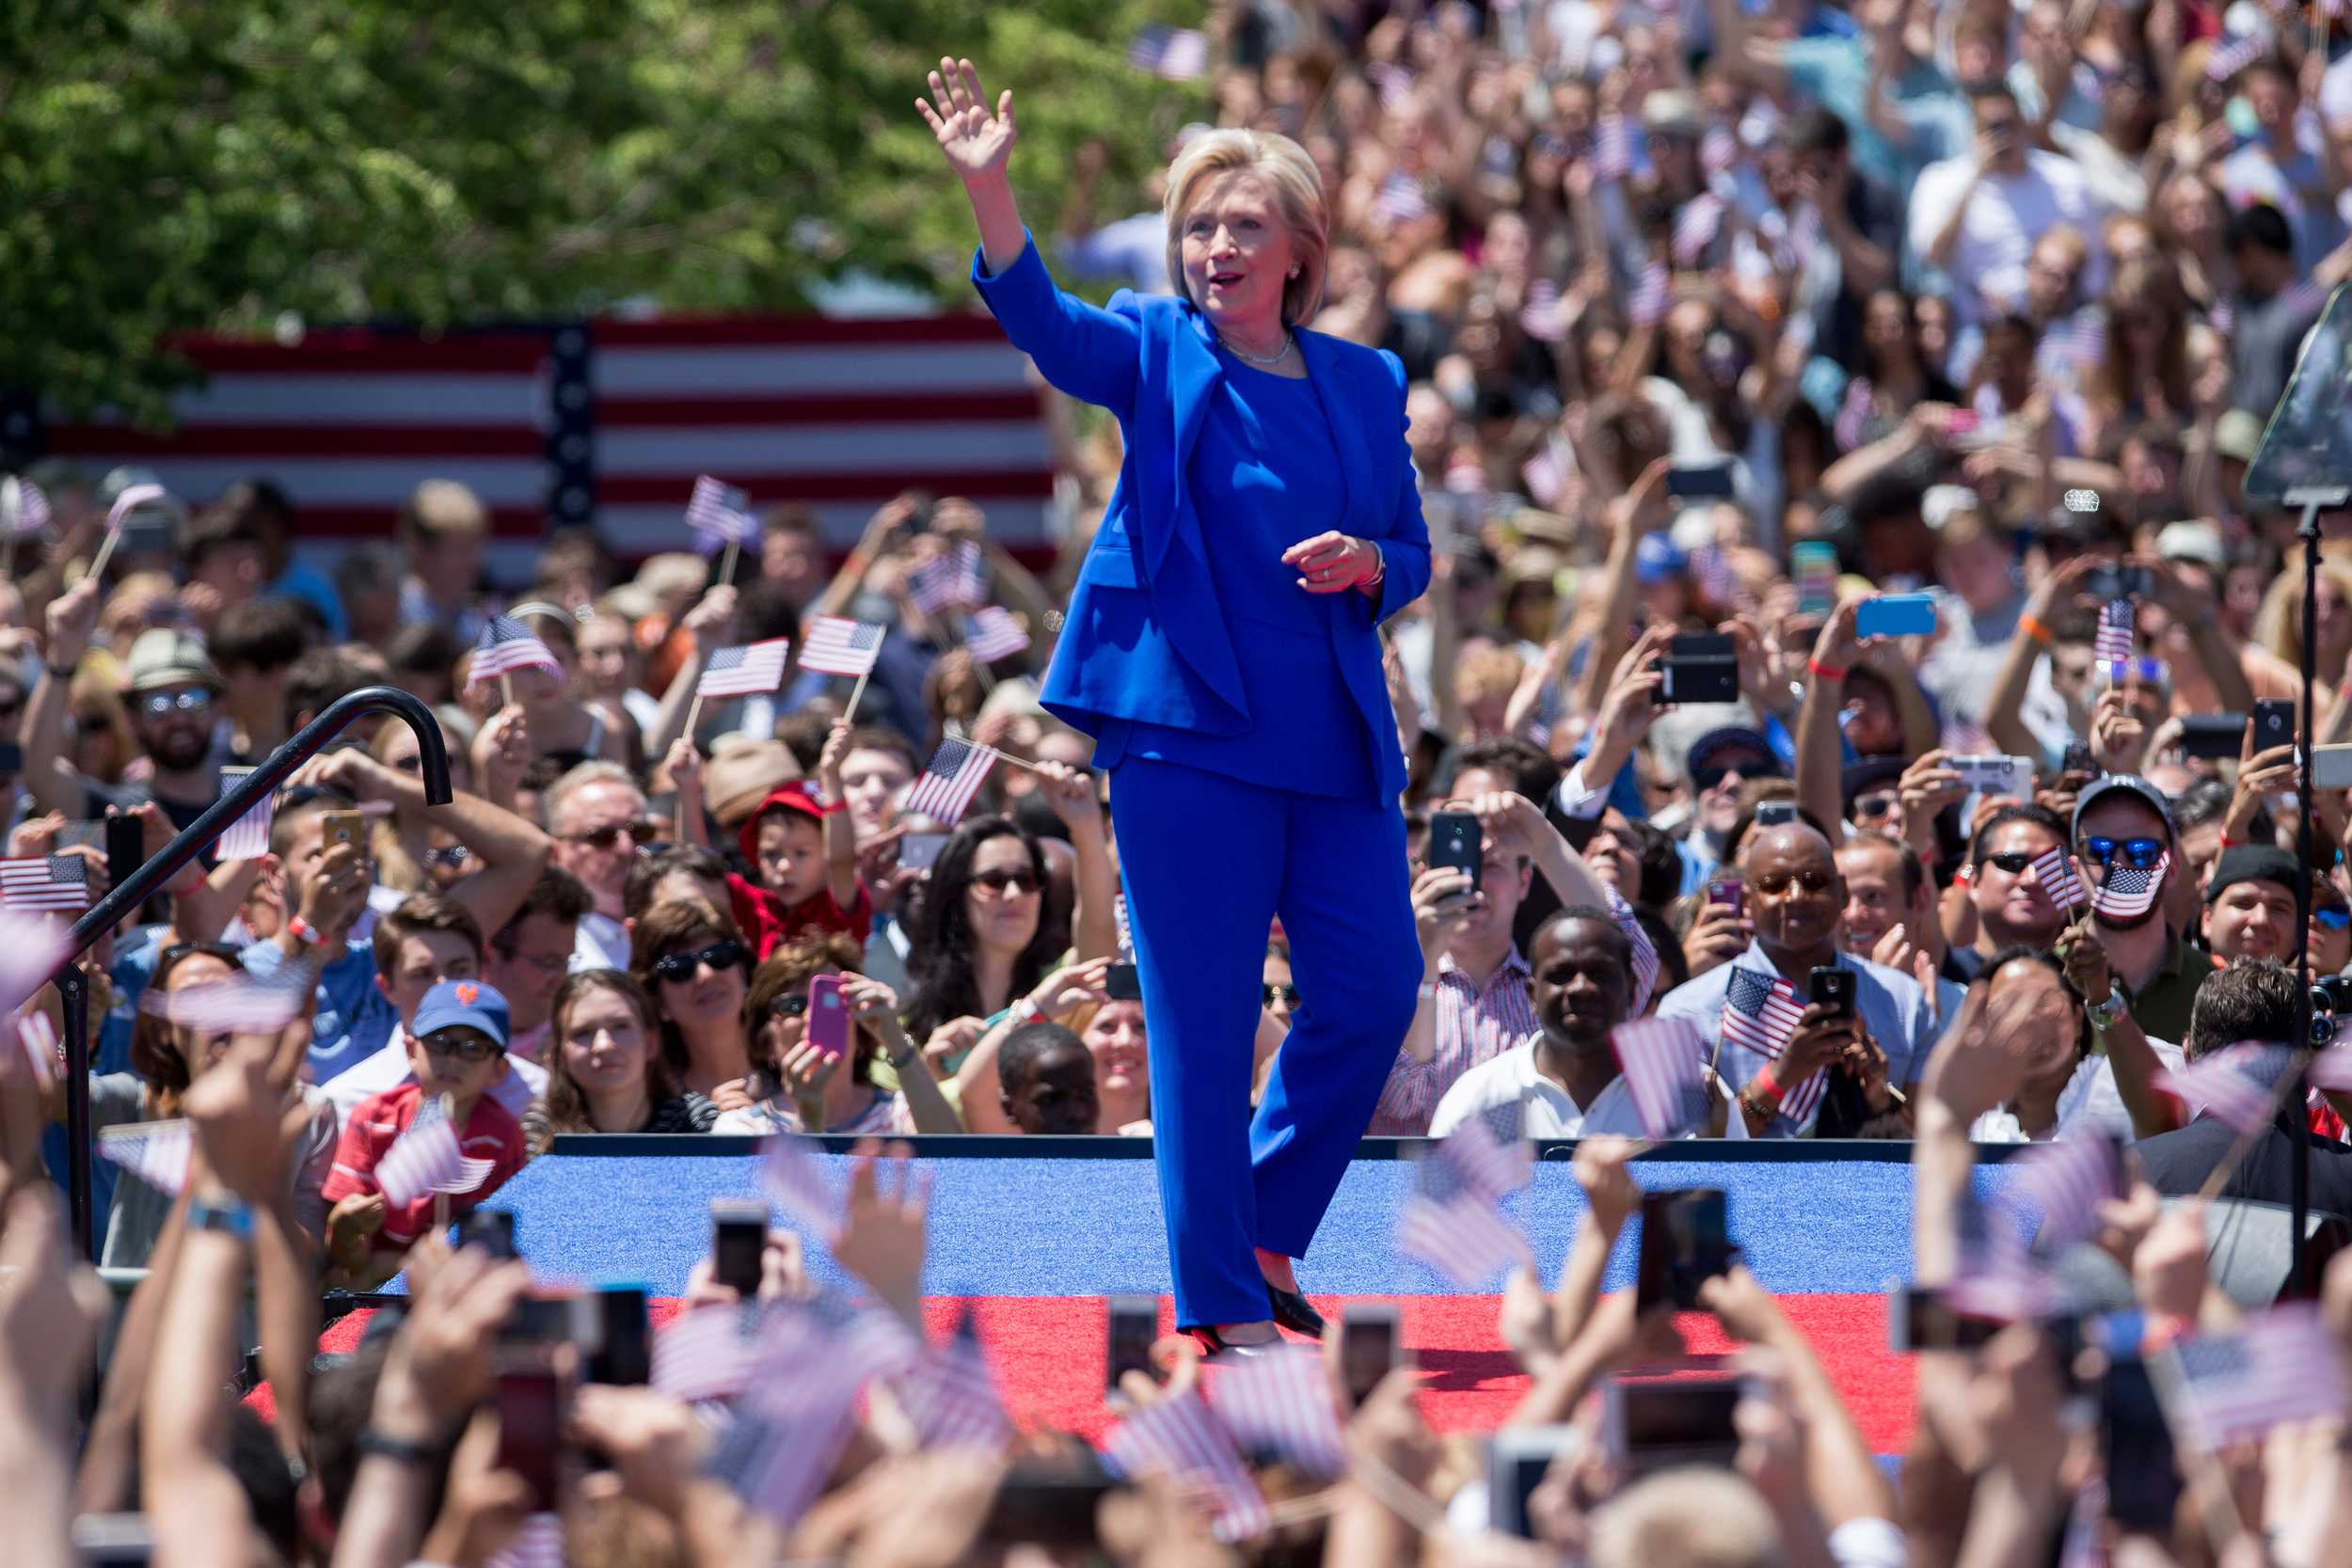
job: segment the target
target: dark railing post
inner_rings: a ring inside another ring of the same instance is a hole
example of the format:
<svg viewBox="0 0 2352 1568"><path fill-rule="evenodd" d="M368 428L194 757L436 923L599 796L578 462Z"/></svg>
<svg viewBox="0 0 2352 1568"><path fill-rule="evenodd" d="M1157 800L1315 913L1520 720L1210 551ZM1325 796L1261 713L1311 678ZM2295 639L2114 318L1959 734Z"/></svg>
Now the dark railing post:
<svg viewBox="0 0 2352 1568"><path fill-rule="evenodd" d="M70 935L69 957L52 976L59 986L64 1004L70 1203L77 1247L87 1254L91 1230L88 985L78 960L91 943L146 903L255 804L273 796L288 776L365 713L383 712L400 717L416 735L420 748L423 789L428 804L448 804L453 798L448 757L439 722L426 705L408 692L381 685L352 692L330 705L261 763L242 781L76 921Z"/></svg>

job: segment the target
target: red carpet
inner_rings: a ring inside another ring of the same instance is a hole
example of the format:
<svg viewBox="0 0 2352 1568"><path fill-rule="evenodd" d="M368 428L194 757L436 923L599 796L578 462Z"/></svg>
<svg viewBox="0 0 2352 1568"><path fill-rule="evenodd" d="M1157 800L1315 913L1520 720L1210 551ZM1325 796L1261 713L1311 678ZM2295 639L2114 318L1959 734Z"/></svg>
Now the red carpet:
<svg viewBox="0 0 2352 1568"><path fill-rule="evenodd" d="M969 1301L1005 1397L1022 1424L1068 1430L1097 1439L1110 1422L1103 1404L1104 1307L1098 1297L982 1297ZM1527 1386L1495 1331L1498 1298L1461 1296L1315 1297L1316 1305L1333 1317L1351 1300L1388 1302L1400 1307L1405 1338L1425 1374L1422 1403L1427 1418L1439 1431L1486 1431L1502 1423ZM1900 1454L1907 1446L1914 1418L1913 1377L1908 1358L1888 1352L1883 1295L1782 1295L1779 1305L1820 1354L1873 1452ZM1692 1351L1709 1354L1732 1348L1713 1318L1686 1314L1680 1324ZM320 1337L322 1352L346 1354L358 1345L368 1312L342 1319ZM933 1338L946 1335L961 1304L953 1297L926 1305ZM265 1385L247 1401L267 1418L273 1409ZM664 1301L654 1309L657 1322L675 1314L675 1304ZM1172 1331L1172 1308L1163 1303L1163 1325Z"/></svg>

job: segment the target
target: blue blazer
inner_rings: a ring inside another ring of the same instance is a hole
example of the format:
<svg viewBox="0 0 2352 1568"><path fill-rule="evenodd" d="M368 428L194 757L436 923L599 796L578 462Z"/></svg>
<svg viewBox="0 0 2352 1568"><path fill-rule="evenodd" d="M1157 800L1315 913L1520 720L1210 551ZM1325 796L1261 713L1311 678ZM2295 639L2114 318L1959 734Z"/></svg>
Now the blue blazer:
<svg viewBox="0 0 2352 1568"><path fill-rule="evenodd" d="M1040 700L1046 709L1089 736L1100 736L1106 721L1124 720L1229 736L1251 728L1234 641L1212 584L1200 517L1185 478L1211 393L1224 373L1209 325L1187 300L1120 291L1101 309L1057 289L1031 241L1017 261L993 279L976 253L972 280L1009 338L1057 389L1110 410L1120 421L1125 451L1120 477L1079 574ZM1407 783L1400 747L1378 740L1395 733L1375 630L1380 620L1421 596L1430 579L1430 548L1404 431L1406 374L1397 356L1302 329L1295 337L1343 461L1330 483L1343 499L1341 531L1379 542L1386 566L1377 601L1351 591L1332 619L1334 652L1345 683L1371 730L1381 794L1393 800Z"/></svg>

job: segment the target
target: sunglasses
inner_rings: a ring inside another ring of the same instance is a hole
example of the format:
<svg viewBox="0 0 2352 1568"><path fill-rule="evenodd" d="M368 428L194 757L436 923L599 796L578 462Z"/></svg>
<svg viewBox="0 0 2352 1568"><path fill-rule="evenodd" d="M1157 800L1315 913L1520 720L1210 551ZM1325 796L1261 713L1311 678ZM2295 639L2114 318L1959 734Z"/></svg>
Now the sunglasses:
<svg viewBox="0 0 2352 1568"><path fill-rule="evenodd" d="M1692 783L1701 793L1714 790L1726 776L1735 773L1744 780L1784 777L1783 771L1774 764L1760 761L1728 766L1708 765L1692 770Z"/></svg>
<svg viewBox="0 0 2352 1568"><path fill-rule="evenodd" d="M808 1008L808 998L804 992L779 995L770 1003L767 1010L771 1016L782 1019L800 1018L805 1016Z"/></svg>
<svg viewBox="0 0 2352 1568"><path fill-rule="evenodd" d="M489 1038L469 1031L462 1033L444 1031L422 1038L421 1042L427 1053L434 1056L456 1059L470 1064L484 1062L501 1053L503 1048Z"/></svg>
<svg viewBox="0 0 2352 1568"><path fill-rule="evenodd" d="M1770 897L1783 896L1798 886L1807 893L1823 893L1831 888L1834 879L1831 873L1819 870L1809 870L1800 873L1769 873L1750 879L1750 883L1758 893Z"/></svg>
<svg viewBox="0 0 2352 1568"><path fill-rule="evenodd" d="M1278 998L1286 1006L1295 1006L1298 999L1298 991L1295 985L1284 985L1263 984L1262 988L1263 1005L1272 1006Z"/></svg>
<svg viewBox="0 0 2352 1568"><path fill-rule="evenodd" d="M679 982L691 979L699 968L707 966L715 972L742 964L747 955L740 942L730 939L719 942L695 952L672 954L656 961L652 967L653 974L662 981Z"/></svg>
<svg viewBox="0 0 2352 1568"><path fill-rule="evenodd" d="M2327 909L2315 908L2312 911L2312 919L2324 927L2331 931L2341 932L2352 927L2352 910Z"/></svg>
<svg viewBox="0 0 2352 1568"><path fill-rule="evenodd" d="M210 692L199 689L190 689L177 693L158 692L138 699L137 709L149 718L163 718L175 712L193 713L210 709L214 700Z"/></svg>
<svg viewBox="0 0 2352 1568"><path fill-rule="evenodd" d="M1011 891L1025 895L1037 893L1041 885L1035 873L1025 870L993 869L973 873L971 879L972 886L988 890L992 895L1001 896Z"/></svg>
<svg viewBox="0 0 2352 1568"><path fill-rule="evenodd" d="M588 845L598 849L611 849L624 834L636 846L642 847L652 842L661 830L658 824L643 819L622 824L610 824L595 829L564 835L567 841Z"/></svg>
<svg viewBox="0 0 2352 1568"><path fill-rule="evenodd" d="M1985 855L1982 863L1990 864L2011 876L2022 875L2031 866L2036 857L2021 850Z"/></svg>
<svg viewBox="0 0 2352 1568"><path fill-rule="evenodd" d="M1889 815L1899 802L1899 793L1889 791L1869 793L1857 796L1853 803L1853 814L1858 818L1878 818Z"/></svg>
<svg viewBox="0 0 2352 1568"><path fill-rule="evenodd" d="M2164 841L2144 837L2121 840L2100 836L2086 836L2082 842L2086 858L2104 863L2113 863L2119 857L2128 865L2139 868L2153 867L2165 852Z"/></svg>

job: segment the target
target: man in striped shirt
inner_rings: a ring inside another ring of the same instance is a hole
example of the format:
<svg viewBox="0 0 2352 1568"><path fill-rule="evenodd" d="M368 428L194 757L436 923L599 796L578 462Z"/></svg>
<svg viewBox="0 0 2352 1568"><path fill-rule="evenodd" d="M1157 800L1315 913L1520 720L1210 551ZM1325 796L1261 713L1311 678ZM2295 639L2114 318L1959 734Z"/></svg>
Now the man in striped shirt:
<svg viewBox="0 0 2352 1568"><path fill-rule="evenodd" d="M1411 896L1425 966L1418 1008L1367 1131L1373 1136L1418 1136L1426 1134L1438 1102L1452 1085L1473 1068L1500 1056L1540 1029L1532 1000L1530 968L1513 942L1514 922L1534 877L1530 861L1521 854L1500 854L1490 834L1485 843L1482 885L1473 891L1467 871L1418 863Z"/></svg>

